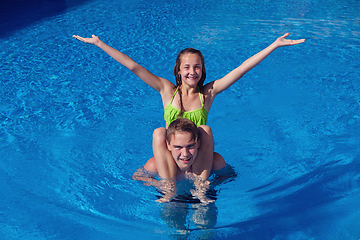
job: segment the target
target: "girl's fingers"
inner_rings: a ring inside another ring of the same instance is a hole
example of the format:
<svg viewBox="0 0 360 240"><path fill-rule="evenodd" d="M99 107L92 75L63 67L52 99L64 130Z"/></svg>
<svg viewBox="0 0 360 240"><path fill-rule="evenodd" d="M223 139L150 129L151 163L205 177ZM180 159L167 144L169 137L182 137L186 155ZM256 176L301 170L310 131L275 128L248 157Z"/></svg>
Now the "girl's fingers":
<svg viewBox="0 0 360 240"><path fill-rule="evenodd" d="M285 34L281 37L285 38L290 35L288 34L290 33L287 33Z"/></svg>
<svg viewBox="0 0 360 240"><path fill-rule="evenodd" d="M74 38L79 40L83 39L81 37L77 35L73 35Z"/></svg>

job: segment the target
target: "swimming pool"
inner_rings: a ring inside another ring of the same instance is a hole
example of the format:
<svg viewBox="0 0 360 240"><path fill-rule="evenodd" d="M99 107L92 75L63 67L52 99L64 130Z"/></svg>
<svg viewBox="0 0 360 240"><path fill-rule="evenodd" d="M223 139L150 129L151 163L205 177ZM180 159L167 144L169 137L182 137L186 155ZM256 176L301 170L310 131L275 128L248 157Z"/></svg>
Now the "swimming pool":
<svg viewBox="0 0 360 240"><path fill-rule="evenodd" d="M30 21L20 21L28 6L21 10L21 4L17 5L11 22L1 22L0 153L0 222L0 234L3 239L173 239L360 239L359 191L360 187L360 83L359 79L360 21L360 2L355 0L340 1L302 0L252 1L171 1L161 0L133 1L96 0L92 1L60 1L51 12L48 5L34 14ZM185 47L199 48L206 59L207 81L219 78L287 31L292 39L307 38L305 44L277 50L236 84L217 97L209 116L209 124L213 129L216 149L235 170L238 175L233 181L216 186L217 202L212 205L174 203L164 204L155 203L157 191L131 179L133 172L152 156L151 139L153 129L164 125L161 100L158 94L98 49L73 40L72 35L90 36L93 32L109 44L125 52L156 74L172 80L172 69L177 53Z"/></svg>

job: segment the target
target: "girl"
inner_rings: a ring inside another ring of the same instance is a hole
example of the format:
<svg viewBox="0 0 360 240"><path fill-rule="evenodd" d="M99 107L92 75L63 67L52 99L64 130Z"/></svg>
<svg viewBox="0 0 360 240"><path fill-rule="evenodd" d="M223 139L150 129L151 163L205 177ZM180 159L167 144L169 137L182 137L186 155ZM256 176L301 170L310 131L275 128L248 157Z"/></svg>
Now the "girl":
<svg viewBox="0 0 360 240"><path fill-rule="evenodd" d="M200 51L191 48L185 49L179 53L175 63L174 72L176 81L176 85L163 78L156 76L137 63L128 56L102 42L99 37L92 35L92 38L85 38L75 35L73 37L83 42L93 44L103 50L121 64L130 70L151 87L158 91L161 95L164 108L164 117L168 125L179 116L188 118L194 122L199 127L200 133L200 141L201 145L198 151L197 161L192 167L192 172L203 179L207 179L209 176L214 163L223 162L221 156L214 152L214 143L211 129L206 124L208 113L216 96L236 82L245 74L257 65L276 49L283 46L295 45L304 42L304 39L296 40L284 39L290 34L286 33L266 48L245 61L238 67L220 79L210 82L203 86L206 76L205 64L203 56ZM157 128L153 134L153 147L154 157L149 160L144 166L146 170L156 169L162 179L176 179L177 167L166 144L166 128Z"/></svg>

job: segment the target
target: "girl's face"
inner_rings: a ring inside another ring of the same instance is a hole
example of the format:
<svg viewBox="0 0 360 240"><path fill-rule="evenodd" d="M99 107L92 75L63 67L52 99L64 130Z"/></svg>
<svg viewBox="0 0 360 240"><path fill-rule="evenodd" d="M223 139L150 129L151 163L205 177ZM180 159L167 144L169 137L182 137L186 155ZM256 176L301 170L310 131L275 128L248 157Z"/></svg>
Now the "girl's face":
<svg viewBox="0 0 360 240"><path fill-rule="evenodd" d="M190 53L185 53L181 58L180 69L178 73L180 75L181 75L182 82L190 86L195 87L196 87L202 76L202 71L203 65L200 57L196 54Z"/></svg>

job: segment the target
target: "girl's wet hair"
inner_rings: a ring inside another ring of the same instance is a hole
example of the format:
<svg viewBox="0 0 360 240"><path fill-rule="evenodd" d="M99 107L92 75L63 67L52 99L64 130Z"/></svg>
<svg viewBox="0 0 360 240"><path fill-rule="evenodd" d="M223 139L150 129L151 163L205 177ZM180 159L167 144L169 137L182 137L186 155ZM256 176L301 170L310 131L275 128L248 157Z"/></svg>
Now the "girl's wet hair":
<svg viewBox="0 0 360 240"><path fill-rule="evenodd" d="M184 133L188 133L191 135L191 139L197 141L199 138L199 131L196 125L191 120L184 118L178 118L172 122L168 127L166 131L166 138L169 143L170 143L171 137L173 134L174 136L176 132Z"/></svg>
<svg viewBox="0 0 360 240"><path fill-rule="evenodd" d="M191 53L192 54L196 54L200 57L202 65L202 75L197 85L200 92L202 92L203 88L203 86L206 76L205 62L202 54L199 50L192 48L186 48L179 52L176 61L174 68L174 74L176 81L176 86L178 90L180 97L180 104L181 108L179 113L178 116L181 116L184 111L183 105L182 102L182 94L180 86L181 86L182 82L181 77L179 74L182 57L185 54Z"/></svg>

